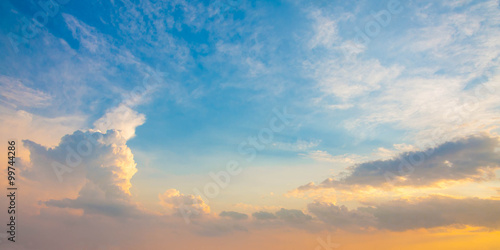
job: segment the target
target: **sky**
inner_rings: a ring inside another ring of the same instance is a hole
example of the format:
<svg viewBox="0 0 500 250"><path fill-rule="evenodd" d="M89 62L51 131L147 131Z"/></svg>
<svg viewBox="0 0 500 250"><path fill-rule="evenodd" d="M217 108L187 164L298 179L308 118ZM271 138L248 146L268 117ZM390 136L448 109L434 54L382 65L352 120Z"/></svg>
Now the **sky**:
<svg viewBox="0 0 500 250"><path fill-rule="evenodd" d="M227 0L199 1L171 0L113 0L109 1L45 0L0 1L0 135L2 155L7 155L9 141L16 142L17 228L15 242L9 241L10 233L0 232L1 249L420 249L500 249L500 140L500 8L498 0L384 1L285 0L279 1ZM8 171L0 172L2 187L8 187ZM9 214L3 211L0 221L9 223ZM9 200L4 195L0 205L7 208Z"/></svg>

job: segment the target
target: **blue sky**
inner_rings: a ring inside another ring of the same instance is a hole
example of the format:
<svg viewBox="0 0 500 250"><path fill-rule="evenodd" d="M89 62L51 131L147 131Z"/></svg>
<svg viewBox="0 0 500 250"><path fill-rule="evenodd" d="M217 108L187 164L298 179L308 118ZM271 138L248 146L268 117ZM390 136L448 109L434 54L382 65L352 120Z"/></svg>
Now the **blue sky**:
<svg viewBox="0 0 500 250"><path fill-rule="evenodd" d="M106 110L116 106L122 94L141 84L145 75L144 68L156 68L166 74L161 86L147 102L137 107L138 112L146 114L147 122L137 130L138 136L130 141L130 147L147 150L156 149L172 152L178 155L197 155L196 159L183 159L188 168L170 168L174 172L184 173L202 168L197 161L204 155L225 154L234 153L235 145L261 127L266 116L271 114L271 107L286 107L301 115L300 128L281 135L284 142L293 143L299 139L315 141L322 140L322 149L332 149L339 152L350 152L355 149L366 152L371 149L359 145L354 134L346 132L339 123L343 118L356 110L328 114L306 103L323 95L314 82L302 68L304 61L314 60L322 55L324 48L305 49L306 37L312 35L311 20L304 9L313 7L292 3L236 2L233 7L223 2L215 3L201 3L204 8L195 9L191 14L179 6L169 12L166 26L164 30L147 18L131 21L129 17L109 4L70 2L63 6L64 14L52 17L45 27L45 32L37 36L26 45L21 45L19 53L13 53L9 43L4 43L5 51L15 58L15 62L5 60L4 74L23 75L32 82L34 89L50 92L55 96L64 93L64 98L75 100L68 105L54 105L44 108L33 107L38 113L50 116L79 113L88 117L88 122L101 116ZM18 31L22 28L19 20L24 16L31 16L41 9L27 2L5 3L5 10L14 9L4 15L5 33ZM53 87L60 80L54 67L86 67L94 72L65 83L63 89ZM127 56L139 62L135 65L117 57L120 50L126 50ZM387 145L391 143L380 137L368 139L365 143ZM50 34L50 46L42 45L42 39ZM267 156L283 155L283 152L265 152ZM215 8L222 4L216 14L206 8ZM185 21L189 16L197 14L193 21ZM77 54L66 55L65 48ZM149 14L139 9L137 15ZM350 6L336 6L335 9L344 9ZM64 41L64 46L57 44L55 40ZM156 39L151 36L156 33L162 36ZM301 158L293 153L285 156ZM335 102L337 98L326 97L330 101ZM232 52L224 53L225 46ZM318 1L317 6L328 4ZM170 166L157 166L164 169ZM158 159L159 163L167 159Z"/></svg>
<svg viewBox="0 0 500 250"><path fill-rule="evenodd" d="M141 85L148 73L155 69L162 73L160 86L134 109L146 116L146 122L137 129L136 136L128 144L136 150L169 152L182 158L176 167L165 166L166 156L156 155L158 167L181 174L203 170L199 159L235 153L235 145L262 127L274 107L286 107L298 116L296 127L279 135L276 142L295 143L299 140L318 142L314 149L326 151L334 155L349 153L364 155L380 147L389 147L393 144L416 142L409 134L417 130L398 121L397 116L416 107L417 103L405 103L385 94L392 82L422 77L430 71L442 79L459 79L458 91L463 91L495 74L496 59L491 57L491 63L467 60L473 55L496 47L480 37L489 32L489 20L462 20L464 26L457 28L461 17L474 12L473 6L481 6L474 0L457 7L451 3L407 2L397 7L398 13L390 15L390 21L369 37L369 41L356 47L360 50L353 58L345 57L342 47L360 41L359 33L367 34L365 28L376 20L372 14L387 10L387 4L366 1L347 3L332 1L286 2L219 1L194 3L172 2L88 2L68 1L27 44L20 44L16 53L6 34L22 34L23 18L30 18L42 8L28 1L3 2L2 29L2 75L21 79L29 88L50 95L50 104L25 107L28 111L48 117L75 114L84 117L87 126L117 105L131 91ZM299 161L303 158L296 153L270 149L262 153L263 157L277 157L285 161ZM395 117L376 120L367 106L386 105ZM337 83L341 86L350 80L360 84L346 89L331 88ZM477 45L476 51L460 52L464 43L468 46ZM446 58L440 56L442 49L450 50ZM448 32L448 36L432 37L440 32ZM419 31L424 34L414 40ZM476 32L474 37L466 32Z"/></svg>
<svg viewBox="0 0 500 250"><path fill-rule="evenodd" d="M500 101L498 97L500 57L498 1L326 1L252 1L248 0L176 1L91 1L61 0L42 26L36 26L31 18L47 11L37 1L0 2L0 112L3 121L21 125L12 133L20 140L30 140L50 148L57 148L62 137L77 130L120 131L137 164L137 173L128 179L133 185L132 196L149 206L156 206L158 194L168 189L176 189L187 196L210 179L207 174L223 170L227 161L236 160L244 164L245 174L210 205L214 211L227 209L241 202L238 197L242 195L255 205L302 209L318 195L326 199L330 194L311 194L305 198L288 195L300 186L350 173L363 163L389 159L401 153L421 150L480 134L497 138ZM266 128L275 115L272 109L284 109L295 116L284 130L274 134L272 141L259 151L254 161L246 162L239 145ZM360 199L345 200L347 205L360 204ZM483 196L491 193L475 186ZM27 147L22 149L27 154L34 149Z"/></svg>

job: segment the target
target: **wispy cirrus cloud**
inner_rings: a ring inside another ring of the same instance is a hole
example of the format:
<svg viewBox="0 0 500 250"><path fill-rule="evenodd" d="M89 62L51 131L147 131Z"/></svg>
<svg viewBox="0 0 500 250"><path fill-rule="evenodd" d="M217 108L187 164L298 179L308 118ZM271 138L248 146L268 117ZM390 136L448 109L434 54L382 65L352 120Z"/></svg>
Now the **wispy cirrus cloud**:
<svg viewBox="0 0 500 250"><path fill-rule="evenodd" d="M279 150L290 151L298 151L298 152L302 151L306 151L310 149L318 146L321 142L320 140L305 140L299 139L294 142L290 143L286 142L274 142L271 144L271 148L274 148Z"/></svg>
<svg viewBox="0 0 500 250"><path fill-rule="evenodd" d="M361 161L365 158L361 156L353 154L335 155L335 156L328 153L328 152L320 150L315 150L317 151L311 151L306 154L299 154L305 157L310 158L316 161L322 162L339 163L344 163L353 164Z"/></svg>
<svg viewBox="0 0 500 250"><path fill-rule="evenodd" d="M21 79L18 79L6 76L0 75L0 86L2 89L1 95L3 99L4 104L11 105L27 108L34 107L41 107L49 105L52 98L52 96L42 91L31 88L22 83Z"/></svg>
<svg viewBox="0 0 500 250"><path fill-rule="evenodd" d="M401 4L416 26L409 29L401 29L402 25L395 22L401 16L393 15L389 20L389 24L380 28L378 35L371 37L364 47L354 46L360 50L346 50L350 54L345 57L346 44L360 38L364 24L375 20L373 16L357 16L353 18L340 18L344 16L349 16L349 12L337 12L326 14L319 11L309 11L331 21L320 24L312 22L310 26L317 30L309 39L312 43L328 29L320 27L329 22L329 28L339 35L323 43L322 49L308 55L313 59L305 60L304 67L305 74L315 80L322 94L315 102L327 112L341 113L344 107L353 110L357 115L343 119L343 124L353 135L362 139L373 138L377 132L376 128L391 127L406 131L407 138L419 145L427 143L432 139L439 143L480 132L492 127L498 122L496 114L500 105L495 97L498 90L498 60L500 48L494 41L499 37L498 1L481 1L479 2L459 2L468 8L457 9L448 3L416 2L406 2ZM354 32L341 33L354 29L358 29ZM409 60L399 60L403 56ZM370 20L362 23L357 20ZM440 133L440 138L433 134Z"/></svg>

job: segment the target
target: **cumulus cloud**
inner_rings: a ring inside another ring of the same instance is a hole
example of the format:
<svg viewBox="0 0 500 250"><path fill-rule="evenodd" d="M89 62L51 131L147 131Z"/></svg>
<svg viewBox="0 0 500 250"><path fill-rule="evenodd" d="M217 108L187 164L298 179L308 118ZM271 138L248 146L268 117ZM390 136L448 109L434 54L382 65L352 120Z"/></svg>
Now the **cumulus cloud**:
<svg viewBox="0 0 500 250"><path fill-rule="evenodd" d="M321 188L336 188L340 189L352 186L366 186L379 187L388 184L398 186L427 186L449 181L464 181L477 182L490 180L495 176L494 171L500 167L500 156L495 151L499 143L498 138L485 135L472 136L444 143L434 148L418 151L413 151L402 153L397 157L387 160L381 160L366 162L352 166L346 176L336 180L332 178L327 179L318 185L305 185L298 188L299 191Z"/></svg>
<svg viewBox="0 0 500 250"><path fill-rule="evenodd" d="M300 210L294 209L288 209L282 208L282 209L276 212L275 214L278 218L287 222L296 223L303 223L308 221L312 219L313 218L309 215L305 214Z"/></svg>
<svg viewBox="0 0 500 250"><path fill-rule="evenodd" d="M307 231L312 232L316 232L324 230L328 227L322 221L315 218L309 213L305 213L305 211L297 209L292 209L282 208L274 212L268 211L259 211L252 214L252 220L248 220L248 227L257 229L274 228L279 228L283 229L288 228L296 228Z"/></svg>
<svg viewBox="0 0 500 250"><path fill-rule="evenodd" d="M81 209L88 213L101 212L105 214L123 214L124 210L135 209L130 200L130 180L137 171L135 162L131 151L126 144L125 138L117 130L109 130L105 133L93 131L77 131L72 134L64 136L56 147L48 148L29 140L22 141L30 152L31 167L23 168L23 176L28 179L42 183L60 182L62 188L67 185L82 185L76 199L50 200L44 204L51 206Z"/></svg>
<svg viewBox="0 0 500 250"><path fill-rule="evenodd" d="M169 213L185 217L193 218L201 216L210 214L210 207L206 204L203 201L199 196L181 194L178 190L174 189L167 189L164 193L159 195L160 203L167 211Z"/></svg>
<svg viewBox="0 0 500 250"><path fill-rule="evenodd" d="M252 217L258 220L260 220L264 221L277 219L280 221L293 224L299 224L308 222L312 220L312 218L310 215L306 214L302 211L297 209L289 209L281 208L281 209L274 213L263 211L259 211L252 214Z"/></svg>
<svg viewBox="0 0 500 250"><path fill-rule="evenodd" d="M58 200L47 200L44 204L51 207L79 209L83 210L85 214L94 214L105 215L113 217L142 217L148 214L143 211L127 197L122 198L116 197L107 197L106 192L91 182L88 182L80 191L77 198L75 199L66 198Z"/></svg>
<svg viewBox="0 0 500 250"><path fill-rule="evenodd" d="M472 226L483 227L491 229L500 229L500 201L496 200L473 198L455 198L435 195L427 197L416 199L412 201L406 200L397 200L375 205L350 210L344 206L337 206L333 204L318 202L312 203L308 205L309 211L322 221L333 226L342 228L355 227L374 227L380 229L386 229L394 231L402 231L423 228L429 228L451 226Z"/></svg>
<svg viewBox="0 0 500 250"><path fill-rule="evenodd" d="M94 123L95 128L101 131L106 131L109 129L114 129L119 130L122 136L127 140L135 136L135 128L145 123L145 116L139 113L128 106L124 104L120 104L120 105L107 111L105 115L99 119Z"/></svg>
<svg viewBox="0 0 500 250"><path fill-rule="evenodd" d="M333 204L325 202L315 202L308 205L308 210L313 214L319 219L324 222L330 225L341 228L349 228L353 226L360 227L367 227L375 225L375 218L372 214L358 210L350 210L345 206L337 206Z"/></svg>

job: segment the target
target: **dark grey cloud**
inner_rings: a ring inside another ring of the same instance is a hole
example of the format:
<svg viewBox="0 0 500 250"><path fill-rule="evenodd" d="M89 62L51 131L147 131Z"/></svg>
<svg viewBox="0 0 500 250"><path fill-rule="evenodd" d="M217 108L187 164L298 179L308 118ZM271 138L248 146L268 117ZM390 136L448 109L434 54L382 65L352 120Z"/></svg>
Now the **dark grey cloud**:
<svg viewBox="0 0 500 250"><path fill-rule="evenodd" d="M252 217L257 219L260 220L268 220L274 219L278 218L272 213L267 212L263 211L259 211L252 214Z"/></svg>
<svg viewBox="0 0 500 250"><path fill-rule="evenodd" d="M337 206L333 204L329 203L321 202L315 202L308 205L308 210L313 214L320 220L330 225L337 227L345 228L360 227L368 227L376 225L376 219L373 214L364 211L358 210L350 210L344 206Z"/></svg>
<svg viewBox="0 0 500 250"><path fill-rule="evenodd" d="M278 218L287 222L294 223L301 223L306 222L312 219L313 218L309 215L305 214L300 210L292 209L286 209L282 208L282 209L276 212L275 214Z"/></svg>
<svg viewBox="0 0 500 250"><path fill-rule="evenodd" d="M483 227L491 229L500 229L500 200L472 198L457 199L450 197L434 195L414 201L400 200L392 201L368 207L361 207L356 209L350 210L343 206L337 206L333 204L317 202L308 205L309 211L319 219L327 224L342 228L364 227L374 227L380 229L386 229L394 231L402 231L423 228L430 228L446 226L462 226L467 225L472 226Z"/></svg>
<svg viewBox="0 0 500 250"><path fill-rule="evenodd" d="M499 144L498 138L484 135L462 138L458 140L444 143L433 148L421 151L406 152L393 159L372 161L359 164L353 166L349 169L349 173L341 179L335 180L331 178L327 179L318 185L307 184L298 188L299 191L320 188L348 188L355 185L378 187L387 184L398 186L429 186L444 181L462 181L479 182L493 179L495 176L494 171L500 168L500 154L495 152Z"/></svg>
<svg viewBox="0 0 500 250"><path fill-rule="evenodd" d="M458 199L440 196L431 196L430 198L416 202L410 202L402 200L385 203L374 208L366 208L365 211L373 214L378 220L378 227L397 231L401 231L409 229L425 228L429 228L441 226L447 226L455 224L460 225L466 225L484 227L494 229L500 229L500 200L494 200L474 198Z"/></svg>
<svg viewBox="0 0 500 250"><path fill-rule="evenodd" d="M252 217L258 220L264 221L275 220L277 221L275 222L282 222L294 224L298 224L305 223L313 220L312 216L309 215L304 213L300 210L294 209L289 209L281 208L280 210L274 213L267 212L263 211L256 212L252 214Z"/></svg>
<svg viewBox="0 0 500 250"><path fill-rule="evenodd" d="M248 215L246 214L241 213L232 211L224 211L220 213L219 216L223 217L227 217L236 220L244 220L248 219Z"/></svg>

